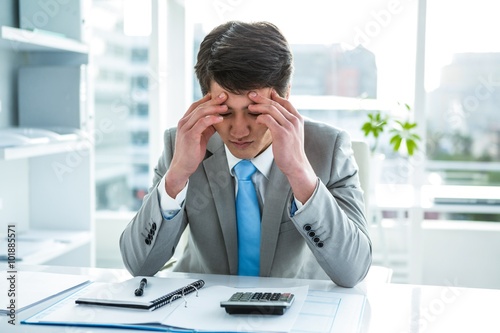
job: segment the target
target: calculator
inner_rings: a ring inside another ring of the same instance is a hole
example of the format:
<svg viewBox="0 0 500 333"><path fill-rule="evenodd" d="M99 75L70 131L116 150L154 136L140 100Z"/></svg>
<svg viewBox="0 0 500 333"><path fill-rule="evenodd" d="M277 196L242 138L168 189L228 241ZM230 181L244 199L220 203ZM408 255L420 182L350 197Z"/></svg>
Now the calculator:
<svg viewBox="0 0 500 333"><path fill-rule="evenodd" d="M294 300L294 294L290 293L266 292L236 292L226 301L221 301L220 306L225 308L226 312L230 314L253 314L276 315L282 315L292 304Z"/></svg>

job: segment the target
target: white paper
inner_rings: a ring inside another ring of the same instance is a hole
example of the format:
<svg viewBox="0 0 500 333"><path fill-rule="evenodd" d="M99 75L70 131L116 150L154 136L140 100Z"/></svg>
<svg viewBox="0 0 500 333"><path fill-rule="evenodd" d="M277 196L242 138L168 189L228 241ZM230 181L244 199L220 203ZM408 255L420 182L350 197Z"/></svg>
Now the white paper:
<svg viewBox="0 0 500 333"><path fill-rule="evenodd" d="M14 299L17 312L21 311L44 300L48 299L70 289L81 285L89 281L87 277L79 275L73 275L39 272L18 271L15 273L9 273L6 271L0 271L0 289L3 293L0 293L0 304L5 306L9 303L11 299ZM0 314L9 312L5 308L1 308ZM11 289L11 281L14 281L15 287ZM13 290L14 295L7 291ZM9 279L13 274L15 279Z"/></svg>
<svg viewBox="0 0 500 333"><path fill-rule="evenodd" d="M174 314L164 319L163 324L174 327L187 327L200 331L248 332L289 332L292 328L299 314L307 295L308 286L285 288L244 288L240 289L222 286L214 286L205 289L203 294L200 293L200 297L190 297L188 301L187 307L181 307L177 308ZM229 315L224 309L220 307L220 302L228 300L236 291L263 292L290 292L295 295L295 299L291 306L287 309L283 315L258 315L254 314L250 315ZM191 325L186 326L187 322Z"/></svg>
<svg viewBox="0 0 500 333"><path fill-rule="evenodd" d="M324 333L328 332L353 333L359 332L360 327L362 320L366 298L364 295L354 294L340 293L328 291L309 290L308 295L304 304L301 312L291 332L303 332Z"/></svg>

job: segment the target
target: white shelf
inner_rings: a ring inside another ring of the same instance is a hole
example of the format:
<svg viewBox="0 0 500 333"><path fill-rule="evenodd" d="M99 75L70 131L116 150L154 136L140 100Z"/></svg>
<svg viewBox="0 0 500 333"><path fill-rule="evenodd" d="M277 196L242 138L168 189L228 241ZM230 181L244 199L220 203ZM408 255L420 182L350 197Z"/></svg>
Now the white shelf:
<svg viewBox="0 0 500 333"><path fill-rule="evenodd" d="M24 145L8 147L0 147L0 160L11 160L34 157L67 152L84 150L89 148L90 144L87 140L79 139L81 140L67 141L53 142L45 144Z"/></svg>
<svg viewBox="0 0 500 333"><path fill-rule="evenodd" d="M423 207L425 212L446 213L460 213L467 214L465 213L476 214L500 214L500 205L492 205L470 204L435 204Z"/></svg>
<svg viewBox="0 0 500 333"><path fill-rule="evenodd" d="M2 84L7 87L7 113L18 119L20 125L0 128L0 196L3 200L3 208L0 212L0 220L13 221L18 224L17 249L21 263L90 266L94 265L94 212L95 208L94 173L94 141L91 137L90 130L94 121L91 115L94 88L88 78L90 49L85 36L85 21L90 13L87 0L69 0L66 10L51 18L47 25L38 29L12 27L6 22L16 22L24 15L32 16L40 11L38 1L23 1L23 8L17 5L7 5L8 12L1 14L8 20L0 23L0 52L5 55L6 63L2 65L10 75L4 76ZM24 82L26 70L29 66L30 77ZM29 107L19 101L30 101Z"/></svg>
<svg viewBox="0 0 500 333"><path fill-rule="evenodd" d="M308 95L291 95L290 100L295 107L299 110L322 110L326 111L333 110L347 110L354 111L363 110L367 111L374 110L388 110L393 111L401 108L396 102L388 102L376 99L361 98L337 96L333 95L320 95L316 96Z"/></svg>
<svg viewBox="0 0 500 333"><path fill-rule="evenodd" d="M425 212L460 213L471 213L500 214L500 206L497 202L500 197L500 187L496 186L466 186L444 185L424 185L421 189L421 193L420 204L417 208L422 208ZM398 211L405 211L417 207L416 200L416 190L409 184L393 185L377 184L375 208L379 210ZM443 198L451 200L457 200L456 204L448 203L434 203L435 198ZM486 204L487 200L491 200L492 204Z"/></svg>
<svg viewBox="0 0 500 333"><path fill-rule="evenodd" d="M80 53L84 54L88 53L89 49L88 45L75 40L39 31L32 31L16 28L6 26L2 26L0 32L0 48L8 48L14 51L60 51Z"/></svg>
<svg viewBox="0 0 500 333"><path fill-rule="evenodd" d="M57 258L73 250L90 243L92 239L90 232L57 230L30 230L21 234L17 235L16 240L17 253L16 254L16 260L25 264L41 264Z"/></svg>

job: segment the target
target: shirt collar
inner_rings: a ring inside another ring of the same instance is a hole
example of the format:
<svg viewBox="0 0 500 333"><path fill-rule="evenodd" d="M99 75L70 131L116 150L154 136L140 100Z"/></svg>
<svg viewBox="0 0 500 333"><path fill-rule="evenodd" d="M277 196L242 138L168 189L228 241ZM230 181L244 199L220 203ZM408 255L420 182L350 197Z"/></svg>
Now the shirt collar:
<svg viewBox="0 0 500 333"><path fill-rule="evenodd" d="M268 180L274 158L272 150L272 144L268 147L264 151L254 158L250 160L255 166L259 172L265 176ZM233 167L242 160L236 157L235 157L225 145L225 149L227 158L228 165L231 175L234 176Z"/></svg>

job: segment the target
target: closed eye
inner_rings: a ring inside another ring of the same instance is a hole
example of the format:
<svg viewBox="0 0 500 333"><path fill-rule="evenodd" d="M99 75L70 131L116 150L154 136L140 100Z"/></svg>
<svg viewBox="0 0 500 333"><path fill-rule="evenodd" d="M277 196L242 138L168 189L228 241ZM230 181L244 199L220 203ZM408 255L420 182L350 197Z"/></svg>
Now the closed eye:
<svg viewBox="0 0 500 333"><path fill-rule="evenodd" d="M233 113L231 112L226 112L224 113L219 113L219 116L223 117L224 118L225 118L231 115Z"/></svg>
<svg viewBox="0 0 500 333"><path fill-rule="evenodd" d="M253 117L257 117L263 113L252 112L248 112L249 115Z"/></svg>

